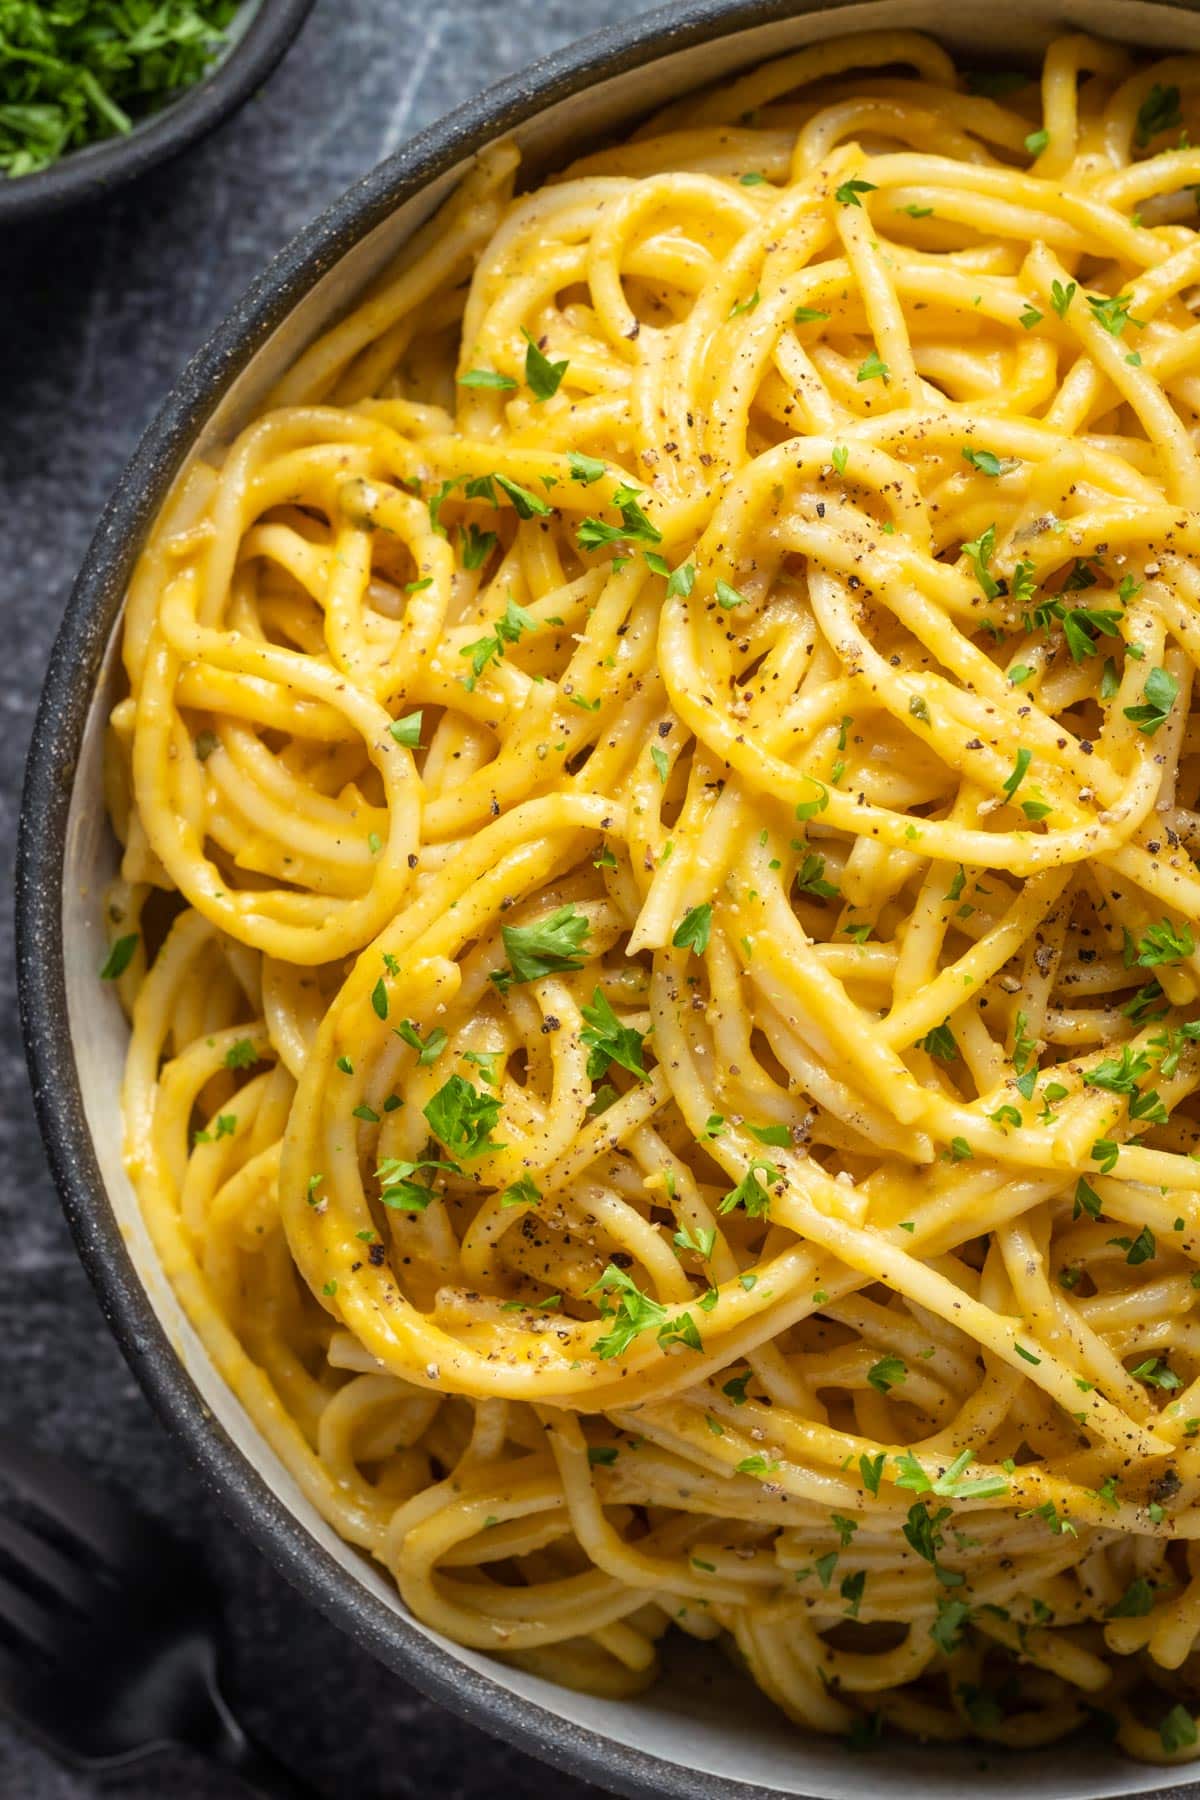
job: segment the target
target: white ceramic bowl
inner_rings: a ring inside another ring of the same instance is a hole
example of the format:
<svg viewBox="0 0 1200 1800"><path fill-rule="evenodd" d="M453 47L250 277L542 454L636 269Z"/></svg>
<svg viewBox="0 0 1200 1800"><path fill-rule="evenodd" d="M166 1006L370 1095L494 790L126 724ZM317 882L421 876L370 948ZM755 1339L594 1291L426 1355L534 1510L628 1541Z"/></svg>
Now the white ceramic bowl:
<svg viewBox="0 0 1200 1800"><path fill-rule="evenodd" d="M137 1374L226 1505L281 1570L385 1662L485 1727L618 1793L696 1800L759 1800L765 1794L863 1800L868 1793L924 1800L1004 1800L1018 1790L1062 1800L1148 1794L1146 1772L1086 1736L1033 1755L893 1746L880 1756L853 1757L840 1742L801 1735L718 1654L683 1643L662 1684L635 1702L614 1702L564 1690L447 1642L408 1616L383 1573L333 1533L304 1498L217 1374L162 1272L121 1164L118 1091L127 1033L116 999L96 978L104 943L100 897L116 858L101 799L101 739L123 590L145 529L181 465L196 452L230 438L288 363L332 320L456 184L467 158L498 137L514 134L536 175L679 93L832 34L892 27L925 29L983 62L1032 58L1061 29L1085 29L1162 51L1200 48L1200 15L1190 6L1135 0L959 0L877 0L830 6L815 0L688 0L595 36L498 86L413 141L350 191L279 256L188 369L139 448L104 515L73 596L50 665L29 761L19 860L19 951L25 1033L43 1134L72 1228L112 1325ZM1195 1787L1181 1767L1158 1772L1158 1789Z"/></svg>

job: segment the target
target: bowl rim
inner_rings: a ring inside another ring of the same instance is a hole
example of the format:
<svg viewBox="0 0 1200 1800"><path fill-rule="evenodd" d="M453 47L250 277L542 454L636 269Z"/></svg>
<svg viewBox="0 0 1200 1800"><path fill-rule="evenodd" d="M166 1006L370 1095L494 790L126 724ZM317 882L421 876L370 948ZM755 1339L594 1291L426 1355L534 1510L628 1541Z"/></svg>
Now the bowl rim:
<svg viewBox="0 0 1200 1800"><path fill-rule="evenodd" d="M16 856L16 958L22 1031L41 1137L75 1245L111 1329L146 1395L177 1437L210 1492L264 1555L319 1609L380 1661L451 1711L556 1767L634 1800L763 1800L769 1789L663 1759L565 1717L475 1669L363 1586L354 1585L208 1411L147 1296L110 1207L89 1131L69 1031L61 900L67 830L75 770L101 666L141 540L189 450L223 393L322 275L398 208L477 150L557 103L676 52L780 20L840 9L852 0L671 0L668 4L578 39L500 81L421 131L346 190L277 253L187 365L142 437L100 516L51 651L27 757ZM1198 0L1156 0L1164 9L1195 12ZM313 0L278 0L282 9L304 14ZM1158 1800L1148 1786L1124 1800ZM1200 1787L1174 1788L1180 1800Z"/></svg>
<svg viewBox="0 0 1200 1800"><path fill-rule="evenodd" d="M68 152L46 169L15 178L0 177L0 227L54 214L86 199L98 200L209 134L252 95L275 68L307 19L315 0L262 0L246 28L212 70L161 110L136 125L129 135L102 139Z"/></svg>

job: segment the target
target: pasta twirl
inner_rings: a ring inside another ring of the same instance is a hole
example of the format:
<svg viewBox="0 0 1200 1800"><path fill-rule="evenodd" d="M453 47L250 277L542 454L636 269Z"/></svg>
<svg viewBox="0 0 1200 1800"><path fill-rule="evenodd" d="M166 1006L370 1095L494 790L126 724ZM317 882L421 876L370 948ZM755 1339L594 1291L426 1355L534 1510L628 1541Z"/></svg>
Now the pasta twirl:
<svg viewBox="0 0 1200 1800"><path fill-rule="evenodd" d="M165 1263L218 1365L318 1508L391 1571L411 1609L456 1640L608 1695L652 1682L668 1629L724 1641L792 1720L821 1731L1038 1744L1102 1717L1126 1751L1154 1762L1192 1756L1200 1601L1200 938L1200 725L1191 698L1200 649L1200 291L1198 64L1064 37L1035 78L972 87L934 42L899 33L822 44L671 109L529 193L509 144L482 153L448 207L295 366L238 441L189 469L157 524L130 591L107 789L124 850L109 966L133 1017L125 1100L128 1163Z"/></svg>

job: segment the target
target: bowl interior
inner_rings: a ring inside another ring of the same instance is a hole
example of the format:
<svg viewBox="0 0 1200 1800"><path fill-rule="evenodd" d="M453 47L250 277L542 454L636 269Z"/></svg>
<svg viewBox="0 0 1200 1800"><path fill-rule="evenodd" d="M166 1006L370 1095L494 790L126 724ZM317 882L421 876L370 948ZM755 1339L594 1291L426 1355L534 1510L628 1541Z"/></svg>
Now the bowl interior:
<svg viewBox="0 0 1200 1800"><path fill-rule="evenodd" d="M104 1186L88 1198L96 1231L111 1234L109 1208L157 1326L140 1330L130 1308L115 1305L134 1362L177 1358L193 1389L191 1436L206 1429L229 1442L265 1485L257 1503L284 1569L295 1577L297 1552L326 1571L325 1599L344 1624L370 1617L369 1639L388 1661L421 1680L452 1700L444 1671L459 1671L462 1701L482 1723L534 1744L552 1737L557 1754L608 1785L642 1793L727 1795L760 1792L859 1800L881 1783L881 1758L851 1756L841 1744L799 1734L717 1653L682 1643L661 1684L637 1702L613 1702L561 1689L438 1639L406 1614L388 1580L326 1525L258 1434L194 1333L155 1254L121 1163L118 1091L128 1032L114 996L95 979L104 946L101 899L116 857L101 798L101 745L116 655L112 644L90 710L74 776L61 889L68 1019L82 1103ZM1200 49L1200 15L1185 7L1124 0L1012 0L1004 7L945 7L936 0L882 0L805 12L733 31L704 0L694 13L679 9L677 23L712 14L711 37L673 50L671 17L645 46L640 63L537 112L535 79L526 81L529 117L514 130L534 171L577 154L589 139L618 127L669 96L801 44L853 30L900 26L929 29L950 46L992 60L1036 53L1064 25L1164 49ZM193 445L196 451L224 442L253 411L279 371L328 323L437 205L461 173L461 161L408 199L321 274L306 295L217 396ZM886 1783L890 1794L952 1799L967 1780L978 1800L999 1800L1024 1783L1066 1800L1143 1793L1146 1772L1109 1754L1099 1741L1074 1741L1033 1753L981 1756L980 1750L888 1746ZM1156 1771L1156 1787L1177 1787L1189 1778L1187 1767ZM131 555L131 546L110 543L99 552L113 562ZM147 504L156 505L175 470L166 466ZM666 1764L651 1782L638 1751Z"/></svg>

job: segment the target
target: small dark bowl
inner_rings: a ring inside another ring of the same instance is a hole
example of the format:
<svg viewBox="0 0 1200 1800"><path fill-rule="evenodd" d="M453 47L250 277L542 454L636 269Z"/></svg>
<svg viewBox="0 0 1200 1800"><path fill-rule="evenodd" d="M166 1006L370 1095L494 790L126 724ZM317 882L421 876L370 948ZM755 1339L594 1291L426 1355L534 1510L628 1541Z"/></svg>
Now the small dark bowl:
<svg viewBox="0 0 1200 1800"><path fill-rule="evenodd" d="M14 178L0 177L0 229L23 220L49 215L86 200L96 201L207 135L256 91L276 66L305 21L315 0L261 0L250 23L208 74L159 111L140 121L128 135L111 137L70 152L42 171Z"/></svg>

